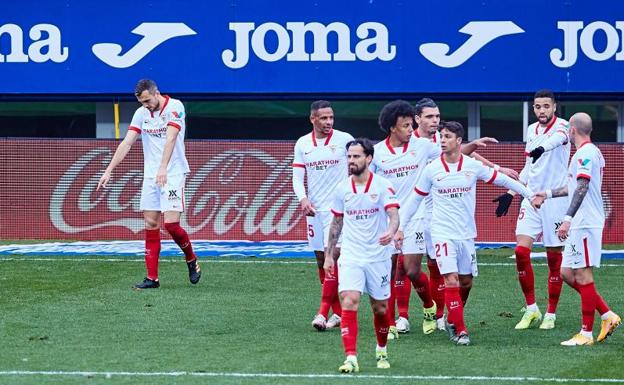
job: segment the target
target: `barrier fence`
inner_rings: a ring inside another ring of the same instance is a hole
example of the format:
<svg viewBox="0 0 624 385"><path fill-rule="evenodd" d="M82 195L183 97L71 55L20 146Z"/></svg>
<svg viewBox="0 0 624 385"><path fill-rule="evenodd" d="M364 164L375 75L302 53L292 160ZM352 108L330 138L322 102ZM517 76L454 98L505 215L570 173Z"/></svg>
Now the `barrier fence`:
<svg viewBox="0 0 624 385"><path fill-rule="evenodd" d="M97 183L119 142L112 140L88 140L0 139L0 239L123 240L142 239L143 221L139 206L143 164L140 144L136 143L121 165L117 167L107 189L96 192ZM193 239L266 241L305 240L305 223L291 186L291 169L294 141L189 141L185 144L191 169L185 192L185 213L181 222ZM598 144L606 159L602 192L607 216L603 239L607 243L624 243L624 234L616 224L624 221L624 196L620 181L624 179L624 147L620 144ZM495 218L496 204L490 201L505 191L501 188L480 183L477 189L477 211L478 241L509 242L515 239L515 223L521 199L515 198L507 217ZM519 171L524 163L524 145L507 143L488 147L478 152L492 161Z"/></svg>

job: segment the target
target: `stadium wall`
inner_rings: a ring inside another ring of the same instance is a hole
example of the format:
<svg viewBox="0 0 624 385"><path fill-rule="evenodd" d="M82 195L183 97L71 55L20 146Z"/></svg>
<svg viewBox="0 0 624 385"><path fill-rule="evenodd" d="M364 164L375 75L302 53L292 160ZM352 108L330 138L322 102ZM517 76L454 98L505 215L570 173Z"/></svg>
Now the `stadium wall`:
<svg viewBox="0 0 624 385"><path fill-rule="evenodd" d="M114 172L108 189L95 191L98 180L113 154L118 142L113 140L44 140L0 139L0 239L125 240L143 239L143 221L139 206L143 164L140 144L135 145L125 160ZM192 170L187 180L184 205L186 210L182 223L194 239L223 240L305 240L305 224L291 186L291 169L294 141L209 141L189 140L186 146L188 159ZM624 163L621 144L598 144L606 159L603 195L607 217L603 238L606 243L624 243L624 234L616 224L624 221L624 193L621 188L621 181L624 177ZM515 223L520 201L515 199L508 216L499 219L494 216L495 204L491 200L505 190L482 183L478 186L477 209L478 241L510 242L514 240ZM519 170L524 163L524 143L491 145L480 153L496 163Z"/></svg>

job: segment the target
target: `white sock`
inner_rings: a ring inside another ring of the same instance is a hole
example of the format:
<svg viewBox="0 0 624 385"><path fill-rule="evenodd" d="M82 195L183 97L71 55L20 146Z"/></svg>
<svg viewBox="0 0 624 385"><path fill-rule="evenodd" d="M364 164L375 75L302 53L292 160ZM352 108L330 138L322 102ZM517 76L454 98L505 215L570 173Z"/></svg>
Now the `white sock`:
<svg viewBox="0 0 624 385"><path fill-rule="evenodd" d="M600 316L601 318L601 320L606 320L610 318L610 317L614 315L614 313L610 310Z"/></svg>
<svg viewBox="0 0 624 385"><path fill-rule="evenodd" d="M551 318L556 319L556 314L554 313L545 313L544 318Z"/></svg>
<svg viewBox="0 0 624 385"><path fill-rule="evenodd" d="M588 338L593 338L593 333L590 331L586 331L582 330L581 329L580 334Z"/></svg>
<svg viewBox="0 0 624 385"><path fill-rule="evenodd" d="M527 305L526 309L529 311L534 312L539 311L539 309L536 304L537 303L534 303L530 305Z"/></svg>
<svg viewBox="0 0 624 385"><path fill-rule="evenodd" d="M387 353L387 346L381 347L378 345L376 347L376 352L382 352Z"/></svg>

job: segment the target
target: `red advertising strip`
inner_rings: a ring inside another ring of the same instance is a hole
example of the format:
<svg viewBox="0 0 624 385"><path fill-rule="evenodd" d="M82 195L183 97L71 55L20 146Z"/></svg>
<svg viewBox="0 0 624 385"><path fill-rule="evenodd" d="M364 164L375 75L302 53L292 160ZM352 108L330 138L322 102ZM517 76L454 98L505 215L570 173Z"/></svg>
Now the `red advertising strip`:
<svg viewBox="0 0 624 385"><path fill-rule="evenodd" d="M139 206L143 164L140 144L135 145L127 157L115 171L107 189L96 191L97 183L119 142L112 140L54 140L0 139L0 239L123 240L142 239L143 221ZM228 240L304 240L306 236L304 219L292 189L291 178L294 141L187 141L186 148L191 171L186 183L185 198L186 211L181 222L193 239ZM623 147L617 144L598 145L606 158L603 189L607 217L603 240L608 243L624 243L624 234L615 226L624 220L624 194L618 184L624 177ZM477 210L478 241L513 242L520 199L516 198L507 216L497 219L494 214L496 204L490 201L505 190L482 182L478 187ZM520 170L525 160L523 144L498 144L478 152L502 166Z"/></svg>

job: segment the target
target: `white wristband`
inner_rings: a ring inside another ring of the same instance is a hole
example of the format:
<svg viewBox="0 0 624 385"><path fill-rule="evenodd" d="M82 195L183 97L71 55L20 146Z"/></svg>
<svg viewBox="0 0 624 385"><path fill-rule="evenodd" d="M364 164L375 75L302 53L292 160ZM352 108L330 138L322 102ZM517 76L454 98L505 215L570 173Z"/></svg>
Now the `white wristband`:
<svg viewBox="0 0 624 385"><path fill-rule="evenodd" d="M564 222L570 222L571 224L572 218L570 215L565 215L564 218Z"/></svg>
<svg viewBox="0 0 624 385"><path fill-rule="evenodd" d="M500 170L500 166L498 164L494 164L493 168L495 171L499 171Z"/></svg>
<svg viewBox="0 0 624 385"><path fill-rule="evenodd" d="M546 198L552 198L553 194L552 195L552 191L551 189L547 189L546 192Z"/></svg>

